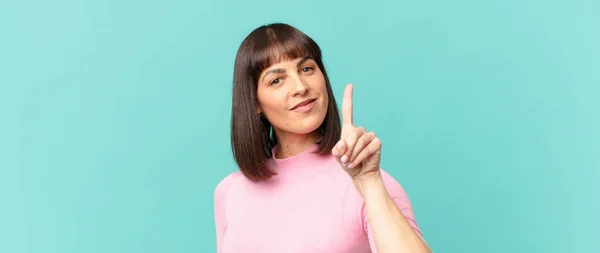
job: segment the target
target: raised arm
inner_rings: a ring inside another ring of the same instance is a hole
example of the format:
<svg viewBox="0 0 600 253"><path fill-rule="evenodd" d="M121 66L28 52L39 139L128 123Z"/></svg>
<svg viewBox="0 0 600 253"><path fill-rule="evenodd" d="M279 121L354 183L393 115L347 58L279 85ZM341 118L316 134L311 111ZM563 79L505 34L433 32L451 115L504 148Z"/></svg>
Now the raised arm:
<svg viewBox="0 0 600 253"><path fill-rule="evenodd" d="M381 140L372 132L367 132L364 127L355 127L352 118L352 98L353 88L351 84L345 88L342 104L342 134L341 139L331 151L352 179L356 188L364 200L367 220L373 243L378 253L430 253L431 251L418 232L411 224L412 210L404 212L409 215L405 216L386 188L380 167L381 147ZM405 195L404 191L395 190L391 195Z"/></svg>

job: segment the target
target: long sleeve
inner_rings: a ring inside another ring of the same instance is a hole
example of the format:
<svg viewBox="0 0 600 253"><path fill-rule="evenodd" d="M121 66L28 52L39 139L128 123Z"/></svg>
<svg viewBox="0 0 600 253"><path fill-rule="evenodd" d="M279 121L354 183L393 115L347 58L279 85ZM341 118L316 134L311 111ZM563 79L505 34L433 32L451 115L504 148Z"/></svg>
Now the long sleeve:
<svg viewBox="0 0 600 253"><path fill-rule="evenodd" d="M417 234L423 239L422 233L418 226L418 225L414 216L412 205L403 187L390 175L381 169L381 173L384 184L388 193L410 225ZM363 205L361 211L361 215L364 229L368 237L369 242L372 253L377 253L373 236L368 220L366 209L363 201Z"/></svg>

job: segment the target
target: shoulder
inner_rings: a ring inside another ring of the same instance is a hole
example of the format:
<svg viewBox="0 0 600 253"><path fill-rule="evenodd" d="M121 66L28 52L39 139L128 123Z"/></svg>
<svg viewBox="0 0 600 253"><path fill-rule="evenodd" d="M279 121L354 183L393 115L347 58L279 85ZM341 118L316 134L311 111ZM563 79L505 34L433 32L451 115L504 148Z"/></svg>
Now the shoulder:
<svg viewBox="0 0 600 253"><path fill-rule="evenodd" d="M408 198L408 197L404 188L399 181L386 171L382 169L380 169L381 176L385 186L388 192L392 197L392 198L397 197Z"/></svg>
<svg viewBox="0 0 600 253"><path fill-rule="evenodd" d="M396 204L399 209L416 232L420 236L422 236L422 233L420 229L416 220L415 215L411 201L404 187L391 175L387 172L381 169L381 174L387 191L391 198Z"/></svg>
<svg viewBox="0 0 600 253"><path fill-rule="evenodd" d="M386 171L382 169L380 169L381 176L385 187L387 192L398 208L411 226L419 236L422 236L422 232L418 226L410 199L404 188L399 181ZM368 224L366 210L363 201L362 211L362 217L364 224L364 228L366 229Z"/></svg>
<svg viewBox="0 0 600 253"><path fill-rule="evenodd" d="M380 170L381 177L386 191L389 196L394 202L397 206L404 214L407 218L411 218L415 215L413 213L411 201L405 189L397 179L385 170L381 169ZM364 209L365 203L362 197L357 193L361 204ZM362 214L366 215L365 211L363 208Z"/></svg>
<svg viewBox="0 0 600 253"><path fill-rule="evenodd" d="M404 209L406 211L412 216L412 205L409 196L406 191L404 186L400 183L398 179L393 176L386 171L381 168L381 175L386 189L389 195L394 201L400 209Z"/></svg>
<svg viewBox="0 0 600 253"><path fill-rule="evenodd" d="M214 218L216 223L216 227L220 236L224 231L227 226L227 216L226 212L227 200L227 196L230 192L230 188L236 184L236 180L238 182L241 174L240 172L235 172L228 175L221 180L216 186L214 190Z"/></svg>
<svg viewBox="0 0 600 253"><path fill-rule="evenodd" d="M221 200L225 198L229 189L238 182L239 182L243 175L241 172L233 172L222 179L216 186L214 190L214 195L215 201Z"/></svg>

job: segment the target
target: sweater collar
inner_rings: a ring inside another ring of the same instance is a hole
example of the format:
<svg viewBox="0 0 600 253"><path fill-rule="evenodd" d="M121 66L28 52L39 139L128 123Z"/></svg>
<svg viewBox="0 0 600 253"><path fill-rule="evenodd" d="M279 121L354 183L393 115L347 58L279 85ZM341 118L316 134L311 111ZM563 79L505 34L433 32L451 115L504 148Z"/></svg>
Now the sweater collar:
<svg viewBox="0 0 600 253"><path fill-rule="evenodd" d="M271 168L278 174L273 177L273 181L285 182L304 180L318 175L325 172L324 168L331 165L332 156L330 153L321 155L315 152L319 149L319 141L301 152L293 156L282 159L277 159L276 156L279 146L277 145L271 150L272 156L268 161Z"/></svg>

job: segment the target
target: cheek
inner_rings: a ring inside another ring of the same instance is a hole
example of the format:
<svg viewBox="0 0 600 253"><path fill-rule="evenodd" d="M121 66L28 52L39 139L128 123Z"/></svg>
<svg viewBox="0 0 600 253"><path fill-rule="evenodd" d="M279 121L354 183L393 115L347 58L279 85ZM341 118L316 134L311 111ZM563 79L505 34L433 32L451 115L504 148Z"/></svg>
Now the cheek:
<svg viewBox="0 0 600 253"><path fill-rule="evenodd" d="M268 92L270 93L265 93L259 94L259 103L261 108L265 113L266 114L281 114L285 109L285 96L277 92Z"/></svg>
<svg viewBox="0 0 600 253"><path fill-rule="evenodd" d="M313 80L310 82L314 84L312 88L316 91L317 91L321 94L326 97L327 96L327 92L325 80L324 76L320 73L319 74L314 76Z"/></svg>
<svg viewBox="0 0 600 253"><path fill-rule="evenodd" d="M321 78L316 84L314 88L315 90L319 92L323 99L322 100L324 104L327 104L328 102L328 94L324 78Z"/></svg>

